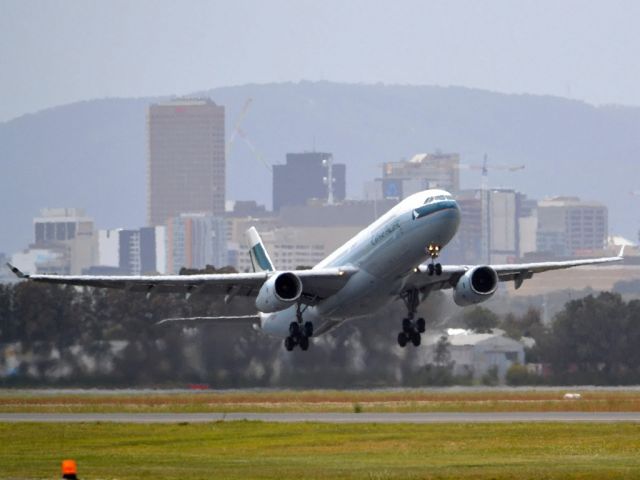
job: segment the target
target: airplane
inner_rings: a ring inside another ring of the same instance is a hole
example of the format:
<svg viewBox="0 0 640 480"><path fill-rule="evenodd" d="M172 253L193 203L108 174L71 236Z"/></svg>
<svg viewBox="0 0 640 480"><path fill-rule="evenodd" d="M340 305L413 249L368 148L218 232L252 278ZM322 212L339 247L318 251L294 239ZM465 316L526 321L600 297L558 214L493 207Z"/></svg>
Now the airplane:
<svg viewBox="0 0 640 480"><path fill-rule="evenodd" d="M279 271L275 268L256 229L252 227L247 231L250 247L249 252L254 271L249 273L148 276L28 275L7 264L18 277L38 282L121 289L149 294L176 292L222 295L227 303L237 296L255 297L256 315L168 318L157 323L182 322L197 324L246 321L269 335L283 338L285 350L291 351L297 346L305 352L309 347L310 339L327 333L347 320L366 317L392 302L402 299L408 314L402 319L397 339L398 346L404 347L410 343L418 347L426 327L425 318L416 318L418 305L434 290L452 289L454 302L460 306L479 304L491 298L501 281L513 281L516 289L535 274L547 271L596 264L605 264L622 261L623 250L615 257L552 262L495 265L443 265L437 262L439 255L456 234L460 221L460 208L451 194L445 190L429 189L407 197L312 268L308 270Z"/></svg>

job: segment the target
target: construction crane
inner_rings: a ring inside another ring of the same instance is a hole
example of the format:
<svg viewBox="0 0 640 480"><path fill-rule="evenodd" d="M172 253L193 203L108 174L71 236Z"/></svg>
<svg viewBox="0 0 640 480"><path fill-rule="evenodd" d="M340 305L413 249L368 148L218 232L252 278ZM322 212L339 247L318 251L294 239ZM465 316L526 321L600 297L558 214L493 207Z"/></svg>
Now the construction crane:
<svg viewBox="0 0 640 480"><path fill-rule="evenodd" d="M237 118L233 129L226 146L225 156L227 159L235 141L238 136L243 140L255 157L258 160L270 171L272 170L272 166L267 162L259 151L255 147L248 138L241 125L253 101L251 97L246 100L240 113Z"/></svg>
<svg viewBox="0 0 640 480"><path fill-rule="evenodd" d="M488 159L488 155L484 153L482 164L460 164L457 168L460 170L478 170L482 172L482 179L481 188L483 191L488 189L488 176L489 170L502 170L512 172L519 171L525 169L525 165L489 164Z"/></svg>

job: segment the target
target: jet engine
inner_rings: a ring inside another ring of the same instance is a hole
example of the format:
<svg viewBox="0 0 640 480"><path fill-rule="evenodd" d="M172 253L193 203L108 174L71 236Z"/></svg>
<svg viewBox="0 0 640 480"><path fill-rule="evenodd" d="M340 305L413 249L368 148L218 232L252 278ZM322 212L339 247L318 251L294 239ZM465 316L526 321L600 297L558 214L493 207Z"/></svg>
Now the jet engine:
<svg viewBox="0 0 640 480"><path fill-rule="evenodd" d="M496 292L498 281L498 276L495 270L489 266L476 266L468 271L460 278L455 286L453 298L456 304L460 306L466 306L483 302L489 299Z"/></svg>
<svg viewBox="0 0 640 480"><path fill-rule="evenodd" d="M262 286L256 299L255 304L258 310L265 313L271 313L283 310L296 302L300 297L302 293L302 283L299 277L291 272L283 272L271 276Z"/></svg>

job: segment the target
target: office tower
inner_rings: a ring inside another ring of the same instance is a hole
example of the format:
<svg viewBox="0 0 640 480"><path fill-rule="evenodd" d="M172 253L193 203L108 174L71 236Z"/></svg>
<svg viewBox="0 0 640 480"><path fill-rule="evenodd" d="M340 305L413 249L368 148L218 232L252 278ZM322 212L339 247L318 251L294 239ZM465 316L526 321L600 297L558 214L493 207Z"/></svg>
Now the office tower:
<svg viewBox="0 0 640 480"><path fill-rule="evenodd" d="M387 162L383 163L383 177L376 182L381 182L381 198L394 198L403 199L414 193L431 188L440 188L455 194L459 191L460 186L459 177L459 168L460 158L458 153L425 153L414 155L409 161Z"/></svg>
<svg viewBox="0 0 640 480"><path fill-rule="evenodd" d="M213 214L223 214L225 207L225 109L208 99L180 99L164 103L150 105L148 112L148 170L147 174L148 188L148 224L152 226L165 224L168 219L185 212L205 212Z"/></svg>
<svg viewBox="0 0 640 480"><path fill-rule="evenodd" d="M275 213L283 206L290 206L305 205L310 199L317 199L327 203L344 200L346 191L346 165L333 163L332 153L306 152L304 153L287 153L286 158L286 165L273 165L273 209Z"/></svg>
<svg viewBox="0 0 640 480"><path fill-rule="evenodd" d="M42 210L41 216L34 219L35 247L61 248L64 252L64 256L68 262L68 274L81 274L83 269L93 264L95 260L96 250L96 239L94 233L94 223L92 218L87 217L83 209L75 208L51 208Z"/></svg>
<svg viewBox="0 0 640 480"><path fill-rule="evenodd" d="M226 226L225 218L201 213L182 214L167 221L167 266L169 273L179 274L181 268L202 269L210 265L220 268L228 265Z"/></svg>
<svg viewBox="0 0 640 480"><path fill-rule="evenodd" d="M543 200L538 203L538 220L537 243L538 251L551 253L556 256L571 256L590 255L593 250L602 250L606 245L608 233L608 214L607 207L600 203L582 201L576 197L555 197L550 199Z"/></svg>
<svg viewBox="0 0 640 480"><path fill-rule="evenodd" d="M139 229L122 229L100 230L98 234L98 264L92 268L93 272L104 274L124 274L135 275L155 273L166 273L166 226L157 226L155 227L143 227Z"/></svg>

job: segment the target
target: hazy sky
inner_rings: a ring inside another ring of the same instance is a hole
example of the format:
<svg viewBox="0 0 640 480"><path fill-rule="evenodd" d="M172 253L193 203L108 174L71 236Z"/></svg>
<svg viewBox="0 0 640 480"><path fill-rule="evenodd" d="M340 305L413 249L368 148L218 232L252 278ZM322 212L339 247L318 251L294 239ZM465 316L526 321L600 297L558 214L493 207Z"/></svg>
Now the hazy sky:
<svg viewBox="0 0 640 480"><path fill-rule="evenodd" d="M100 97L181 94L219 86L280 81L316 80L469 86L504 92L548 94L581 99L597 104L608 103L640 105L640 1L516 1L512 0L480 1L371 0L209 1L54 1L0 0L0 121L59 104Z"/></svg>

